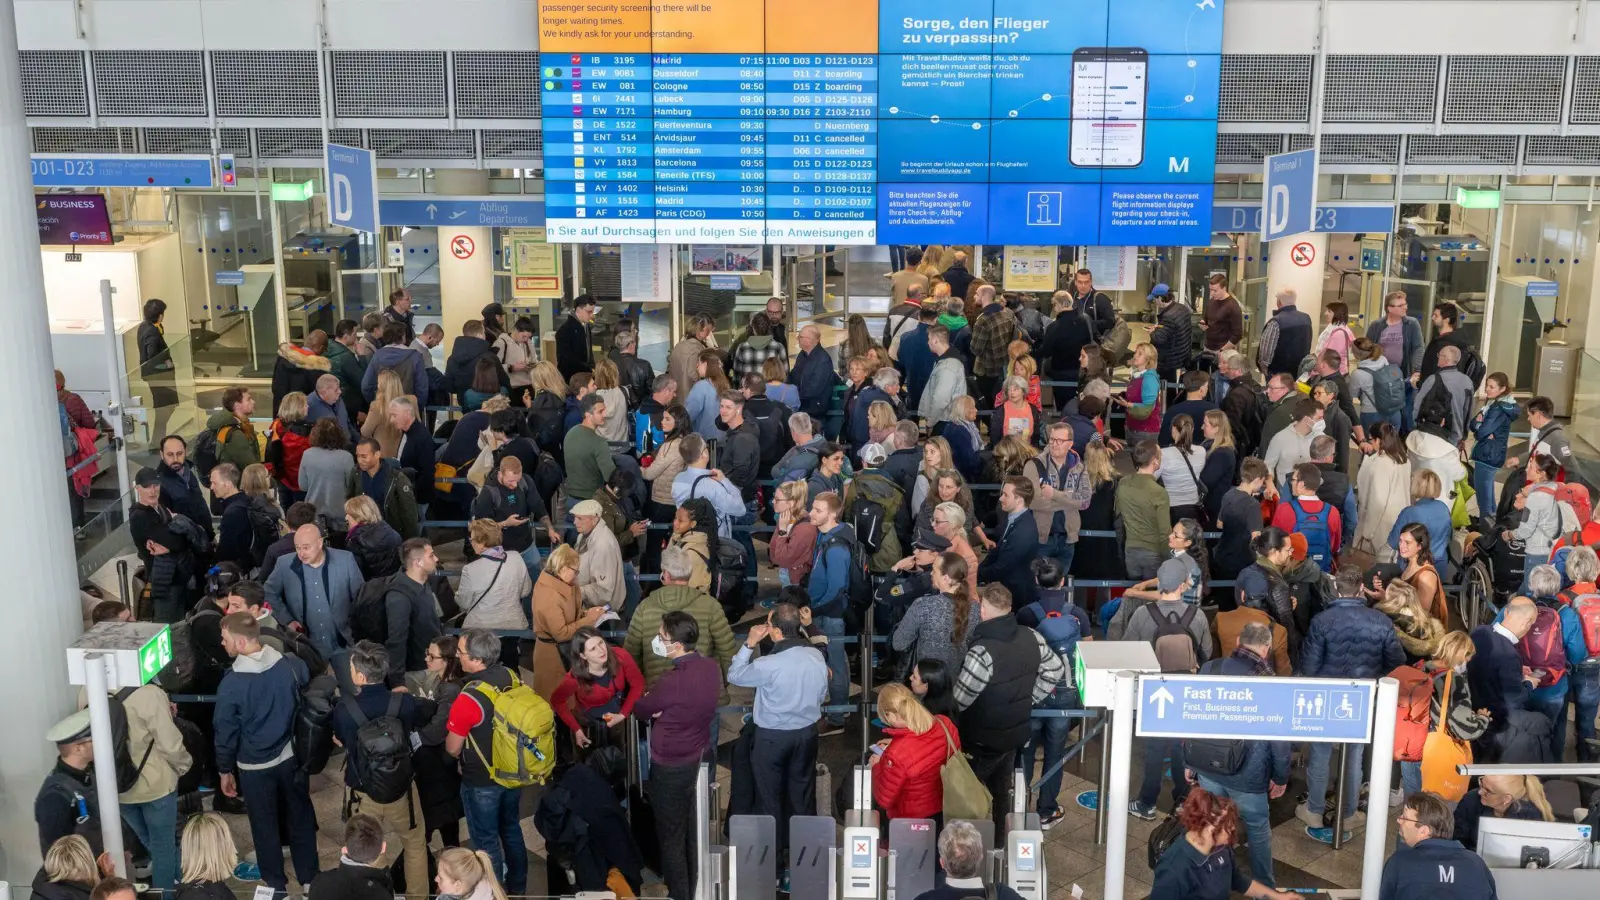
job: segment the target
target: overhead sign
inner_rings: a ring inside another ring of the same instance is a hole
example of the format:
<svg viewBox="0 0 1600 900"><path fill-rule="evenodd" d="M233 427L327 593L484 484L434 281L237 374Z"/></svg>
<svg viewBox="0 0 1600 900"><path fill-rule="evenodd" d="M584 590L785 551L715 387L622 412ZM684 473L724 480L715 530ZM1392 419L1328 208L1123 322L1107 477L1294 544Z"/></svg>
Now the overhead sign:
<svg viewBox="0 0 1600 900"><path fill-rule="evenodd" d="M737 275L710 275L710 288L715 291L740 291L743 286L743 276Z"/></svg>
<svg viewBox="0 0 1600 900"><path fill-rule="evenodd" d="M471 258L475 250L475 243L470 236L462 235L456 235L449 240L450 252L456 259L467 260Z"/></svg>
<svg viewBox="0 0 1600 900"><path fill-rule="evenodd" d="M512 196L427 196L402 199L382 199L379 203L379 218L384 225L423 227L431 226L520 228L543 226L545 219L545 205L543 200Z"/></svg>
<svg viewBox="0 0 1600 900"><path fill-rule="evenodd" d="M1136 731L1140 736L1359 743L1369 741L1373 716L1374 681L1300 678L1164 675L1141 675L1139 681L1139 712Z"/></svg>
<svg viewBox="0 0 1600 900"><path fill-rule="evenodd" d="M73 245L77 244L110 245L114 242L106 199L101 193L86 194L61 194L35 195L40 245Z"/></svg>
<svg viewBox="0 0 1600 900"><path fill-rule="evenodd" d="M379 226L378 199L375 154L365 149L330 143L326 147L326 188L329 200L329 217L331 224L376 234Z"/></svg>
<svg viewBox="0 0 1600 900"><path fill-rule="evenodd" d="M1367 233L1384 234L1393 232L1395 227L1395 206L1390 203L1329 203L1315 206L1313 231L1320 233ZM1261 232L1264 227L1264 212L1260 202L1242 202L1215 203L1212 215L1213 231L1217 233Z"/></svg>
<svg viewBox="0 0 1600 900"><path fill-rule="evenodd" d="M183 187L209 188L213 186L213 169L210 156L35 154L31 157L33 184L37 187Z"/></svg>
<svg viewBox="0 0 1600 900"><path fill-rule="evenodd" d="M138 687L149 682L173 658L170 628L165 624L141 622L102 622L83 634L66 652L70 685L87 685L86 664L94 663L87 658L93 654L106 669L108 688Z"/></svg>
<svg viewBox="0 0 1600 900"><path fill-rule="evenodd" d="M315 182L310 179L304 182L272 183L270 191L271 199L278 202L305 202L315 195Z"/></svg>
<svg viewBox="0 0 1600 900"><path fill-rule="evenodd" d="M154 678L156 674L172 660L172 649L170 627L166 627L145 642L138 652L139 679L141 684L147 683Z"/></svg>
<svg viewBox="0 0 1600 900"><path fill-rule="evenodd" d="M1313 231L1316 182L1316 149L1310 149L1267 156L1264 163L1264 191L1266 215L1262 225L1262 239L1268 241Z"/></svg>
<svg viewBox="0 0 1600 900"><path fill-rule="evenodd" d="M1316 250L1314 245L1308 242L1298 242L1291 248L1291 259L1294 264L1300 267L1310 267L1316 259Z"/></svg>

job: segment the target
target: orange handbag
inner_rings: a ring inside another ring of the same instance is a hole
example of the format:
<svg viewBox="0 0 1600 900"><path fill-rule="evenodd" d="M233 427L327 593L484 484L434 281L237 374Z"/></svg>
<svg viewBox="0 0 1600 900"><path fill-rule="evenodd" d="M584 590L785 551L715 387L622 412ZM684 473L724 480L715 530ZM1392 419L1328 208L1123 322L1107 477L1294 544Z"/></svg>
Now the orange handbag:
<svg viewBox="0 0 1600 900"><path fill-rule="evenodd" d="M1421 763L1422 773L1422 789L1436 794L1448 802L1459 802L1465 795L1469 787L1469 777L1459 772L1458 767L1472 764L1471 746L1448 733L1447 723L1453 677L1455 672L1446 673L1440 707L1441 711L1438 725L1428 736L1424 744Z"/></svg>

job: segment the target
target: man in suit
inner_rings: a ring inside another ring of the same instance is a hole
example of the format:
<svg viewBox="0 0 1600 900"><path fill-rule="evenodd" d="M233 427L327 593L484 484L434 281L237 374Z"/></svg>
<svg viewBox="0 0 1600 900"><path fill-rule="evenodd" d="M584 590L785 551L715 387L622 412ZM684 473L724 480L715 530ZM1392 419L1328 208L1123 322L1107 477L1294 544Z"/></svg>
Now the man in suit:
<svg viewBox="0 0 1600 900"><path fill-rule="evenodd" d="M1001 535L995 547L978 566L979 583L999 582L1007 587L1013 598L1013 608L1023 608L1033 601L1036 591L1030 567L1040 548L1038 528L1030 509L1036 489L1032 481L1021 476L1010 476L1003 481L999 497L999 505L1005 517Z"/></svg>
<svg viewBox="0 0 1600 900"><path fill-rule="evenodd" d="M1502 742L1511 719L1511 711L1525 708L1536 676L1526 675L1517 644L1533 628L1537 615L1537 607L1530 604L1507 605L1502 622L1477 627L1470 635L1477 653L1468 662L1467 675L1474 704L1490 713L1490 729L1474 744L1477 758L1490 762L1498 759Z"/></svg>
<svg viewBox="0 0 1600 900"><path fill-rule="evenodd" d="M390 401L387 412L391 425L402 433L401 442L396 455L402 469L406 471L415 486L415 493L419 507L424 507L432 499L435 464L435 447L432 435L423 421L419 417L416 405L410 398L400 397Z"/></svg>

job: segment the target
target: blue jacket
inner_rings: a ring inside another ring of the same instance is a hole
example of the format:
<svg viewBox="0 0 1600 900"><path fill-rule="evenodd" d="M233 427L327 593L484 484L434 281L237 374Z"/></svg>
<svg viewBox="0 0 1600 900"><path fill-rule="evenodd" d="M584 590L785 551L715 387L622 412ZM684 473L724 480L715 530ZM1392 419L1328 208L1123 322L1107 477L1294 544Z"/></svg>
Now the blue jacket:
<svg viewBox="0 0 1600 900"><path fill-rule="evenodd" d="M1485 405L1472 420L1471 432L1476 440L1470 459L1495 467L1503 466L1507 455L1511 426L1521 416L1521 409L1515 401L1508 397L1502 397Z"/></svg>
<svg viewBox="0 0 1600 900"><path fill-rule="evenodd" d="M874 384L868 383L858 395L846 430L847 440L857 450L870 442L868 412L871 403L879 401L886 402L892 406L896 406L895 399Z"/></svg>
<svg viewBox="0 0 1600 900"><path fill-rule="evenodd" d="M898 361L903 372L907 391L907 409L914 410L918 408L921 394L931 375L936 358L929 347L927 337L928 325L919 323L914 329L901 337Z"/></svg>
<svg viewBox="0 0 1600 900"><path fill-rule="evenodd" d="M998 527L1001 534L996 546L978 565L977 580L984 583L998 581L1012 593L1012 609L1021 609L1035 600L1037 588L1030 566L1040 548L1040 538L1036 518L1031 510L1025 508L1008 529L1003 518ZM1006 517L1003 509L999 514Z"/></svg>
<svg viewBox="0 0 1600 900"><path fill-rule="evenodd" d="M1552 598L1546 601L1540 601L1541 606L1550 606L1556 609L1562 632L1562 644L1569 670L1571 666L1586 661L1589 655L1580 617L1570 606ZM1550 685L1532 689L1532 698L1535 702L1555 700L1566 695L1568 682L1567 674L1563 673L1562 677ZM1503 607L1496 615L1494 622L1502 624L1505 612Z"/></svg>
<svg viewBox="0 0 1600 900"><path fill-rule="evenodd" d="M1351 678L1378 678L1406 662L1406 657L1390 619L1380 611L1368 608L1360 598L1337 598L1325 609L1313 617L1301 647L1301 675L1309 677Z"/></svg>
<svg viewBox="0 0 1600 900"><path fill-rule="evenodd" d="M979 445L964 428L949 422L940 422L933 430L934 436L943 436L950 445L954 466L969 483L976 481L981 474L983 462Z"/></svg>
<svg viewBox="0 0 1600 900"><path fill-rule="evenodd" d="M1453 531L1449 505L1436 498L1425 498L1403 509L1392 526L1387 544L1398 552L1398 538L1402 529L1408 524L1418 523L1427 528L1430 540L1430 549L1437 568L1442 568L1441 564L1448 560L1449 545ZM1454 486L1445 486L1447 492Z"/></svg>
<svg viewBox="0 0 1600 900"><path fill-rule="evenodd" d="M723 440L726 436L719 426L720 410L720 400L713 381L707 379L702 379L693 385L686 400L686 406L694 432L709 441Z"/></svg>
<svg viewBox="0 0 1600 900"><path fill-rule="evenodd" d="M1385 864L1380 885L1379 900L1409 900L1420 897L1430 897L1436 900L1494 900L1497 896L1493 878L1483 858L1462 845L1459 841L1437 837L1424 840L1412 847L1401 846Z"/></svg>
<svg viewBox="0 0 1600 900"><path fill-rule="evenodd" d="M1280 741L1248 741L1246 745L1246 754L1240 771L1232 775L1222 776L1207 773L1206 777L1217 782L1232 792L1266 794L1271 784L1287 784L1290 772L1290 743ZM1200 669L1201 674L1231 676L1254 676L1254 670L1244 661L1230 656L1205 662Z"/></svg>
<svg viewBox="0 0 1600 900"><path fill-rule="evenodd" d="M360 439L360 435L354 428L345 403L343 397L330 407L317 393L311 393L307 399L307 414L305 420L309 425L323 418L333 417L341 426L352 445Z"/></svg>
<svg viewBox="0 0 1600 900"><path fill-rule="evenodd" d="M1526 708L1530 688L1522 679L1522 660L1515 645L1494 630L1493 625L1483 625L1474 629L1470 634L1476 653L1469 661L1467 675L1474 704L1490 712L1489 734L1496 734L1506 729L1510 723L1512 709Z"/></svg>
<svg viewBox="0 0 1600 900"><path fill-rule="evenodd" d="M816 541L817 550L813 569L807 586L813 615L842 618L847 605L851 558L850 546L856 539L853 529L848 524L839 524L832 530L818 535ZM835 537L843 539L830 542Z"/></svg>
<svg viewBox="0 0 1600 900"><path fill-rule="evenodd" d="M296 657L284 655L270 646L264 646L257 655L237 657L219 685L214 710L215 751L218 773L233 774L239 766L264 767L279 757L291 741L301 692L311 679L306 665Z"/></svg>
<svg viewBox="0 0 1600 900"><path fill-rule="evenodd" d="M378 375L382 369L399 367L409 363L412 369L411 395L416 397L419 404L426 404L429 390L427 367L422 355L408 345L395 344L378 348L371 359L363 376L361 386L363 395L370 402L375 401Z"/></svg>
<svg viewBox="0 0 1600 900"><path fill-rule="evenodd" d="M787 382L796 386L800 397L799 411L806 412L820 423L825 419L836 379L833 361L819 345L808 352L797 353L787 378Z"/></svg>
<svg viewBox="0 0 1600 900"><path fill-rule="evenodd" d="M351 645L349 630L350 608L359 594L364 582L358 563L349 551L329 548L325 550L325 563L320 569L311 569L292 553L290 563L275 565L265 585L266 599L277 620L285 626L295 623L300 624L319 653L328 659L341 647Z"/></svg>

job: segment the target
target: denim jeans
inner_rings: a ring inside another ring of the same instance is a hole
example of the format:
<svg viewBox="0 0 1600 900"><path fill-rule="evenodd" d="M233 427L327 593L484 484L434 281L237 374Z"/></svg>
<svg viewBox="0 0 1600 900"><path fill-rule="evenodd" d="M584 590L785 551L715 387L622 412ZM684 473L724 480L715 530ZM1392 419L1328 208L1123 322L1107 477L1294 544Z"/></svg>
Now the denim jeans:
<svg viewBox="0 0 1600 900"><path fill-rule="evenodd" d="M1185 775L1185 767L1181 740L1165 738L1146 738L1142 740L1144 757L1143 778L1137 801L1142 807L1154 808L1159 798L1163 774L1170 774L1173 784L1172 792L1174 809L1180 806L1190 787ZM1164 765L1163 759L1170 760Z"/></svg>
<svg viewBox="0 0 1600 900"><path fill-rule="evenodd" d="M1494 492L1495 478L1499 468L1484 463L1474 461L1469 480L1475 493L1480 516L1492 521L1495 517L1496 507Z"/></svg>
<svg viewBox="0 0 1600 900"><path fill-rule="evenodd" d="M1560 761L1564 753L1567 728L1566 708L1570 681L1564 678L1558 690L1556 686L1536 690L1530 693L1527 709L1545 714L1553 724L1552 741L1552 751L1556 760Z"/></svg>
<svg viewBox="0 0 1600 900"><path fill-rule="evenodd" d="M152 869L151 885L154 889L170 892L175 888L180 871L178 844L176 838L177 816L177 793L170 793L157 799L141 803L123 803L120 807L123 819L137 835L141 843L149 850Z"/></svg>
<svg viewBox="0 0 1600 900"><path fill-rule="evenodd" d="M1050 534L1050 536L1041 555L1057 559L1062 564L1062 572L1064 576L1070 574L1076 548L1076 542L1068 542L1066 534Z"/></svg>
<svg viewBox="0 0 1600 900"><path fill-rule="evenodd" d="M520 553L531 577L536 581L542 569L542 556L536 542Z"/></svg>
<svg viewBox="0 0 1600 900"><path fill-rule="evenodd" d="M528 856L519 821L520 790L494 785L479 787L462 784L461 795L469 832L475 847L487 853L497 872L504 872L502 883L507 894L514 896L526 893L528 874Z"/></svg>
<svg viewBox="0 0 1600 900"><path fill-rule="evenodd" d="M1422 791L1422 765L1420 761L1401 761L1401 782L1404 795L1408 796Z"/></svg>
<svg viewBox="0 0 1600 900"><path fill-rule="evenodd" d="M1310 755L1306 770L1308 792L1307 807L1310 812L1319 815L1325 813L1327 788L1331 780L1330 769L1333 764L1333 753L1335 745L1327 743L1312 743L1310 747ZM1347 819L1358 810L1365 744L1348 744L1347 770L1350 780L1345 787L1345 804L1344 815Z"/></svg>
<svg viewBox="0 0 1600 900"><path fill-rule="evenodd" d="M755 501L748 501L746 505L746 511L745 515L732 519L729 523L734 526L747 526L743 528L735 528L734 537L744 549L746 566L746 578L757 576L757 561L752 534L747 528L756 524L758 517L758 510Z"/></svg>
<svg viewBox="0 0 1600 900"><path fill-rule="evenodd" d="M1588 761L1596 758L1596 751L1590 743L1595 737L1595 719L1600 710L1600 662L1579 664L1570 668L1568 675L1571 685L1571 693L1576 709L1577 758L1581 761Z"/></svg>
<svg viewBox="0 0 1600 900"><path fill-rule="evenodd" d="M1405 382L1405 398L1403 407L1401 411L1401 429L1403 433L1409 433L1415 427L1413 408L1417 388L1413 386L1408 378Z"/></svg>
<svg viewBox="0 0 1600 900"><path fill-rule="evenodd" d="M1263 885L1275 887L1271 846L1271 826L1269 816L1269 796L1265 793L1250 793L1230 790L1203 773L1196 773L1199 786L1208 792L1219 797L1233 799L1249 839L1249 852L1252 877Z"/></svg>
<svg viewBox="0 0 1600 900"><path fill-rule="evenodd" d="M1375 412L1362 412L1359 416L1361 426L1370 438L1373 429L1381 422L1389 422L1397 431L1401 429L1403 423L1402 413L1396 412L1387 415Z"/></svg>
<svg viewBox="0 0 1600 900"><path fill-rule="evenodd" d="M840 639L845 636L845 624L842 618L819 616L813 620L818 629L829 638L826 654L830 674L828 702L829 706L839 706L849 703L850 678L847 658L844 646ZM831 723L837 724L844 720L844 714L832 713L824 717Z"/></svg>
<svg viewBox="0 0 1600 900"><path fill-rule="evenodd" d="M630 621L641 600L641 589L637 571L632 562L623 562L623 580L625 592L623 618Z"/></svg>
<svg viewBox="0 0 1600 900"><path fill-rule="evenodd" d="M1048 772L1058 765L1066 754L1066 745L1077 719L1053 717L1045 718L1035 717L1030 720L1030 738L1022 750L1021 763L1031 784L1034 778L1034 765L1039 749L1043 750L1042 772ZM1036 811L1042 819L1054 813L1059 809L1058 797L1063 779L1061 769L1057 770L1042 780L1039 785Z"/></svg>

